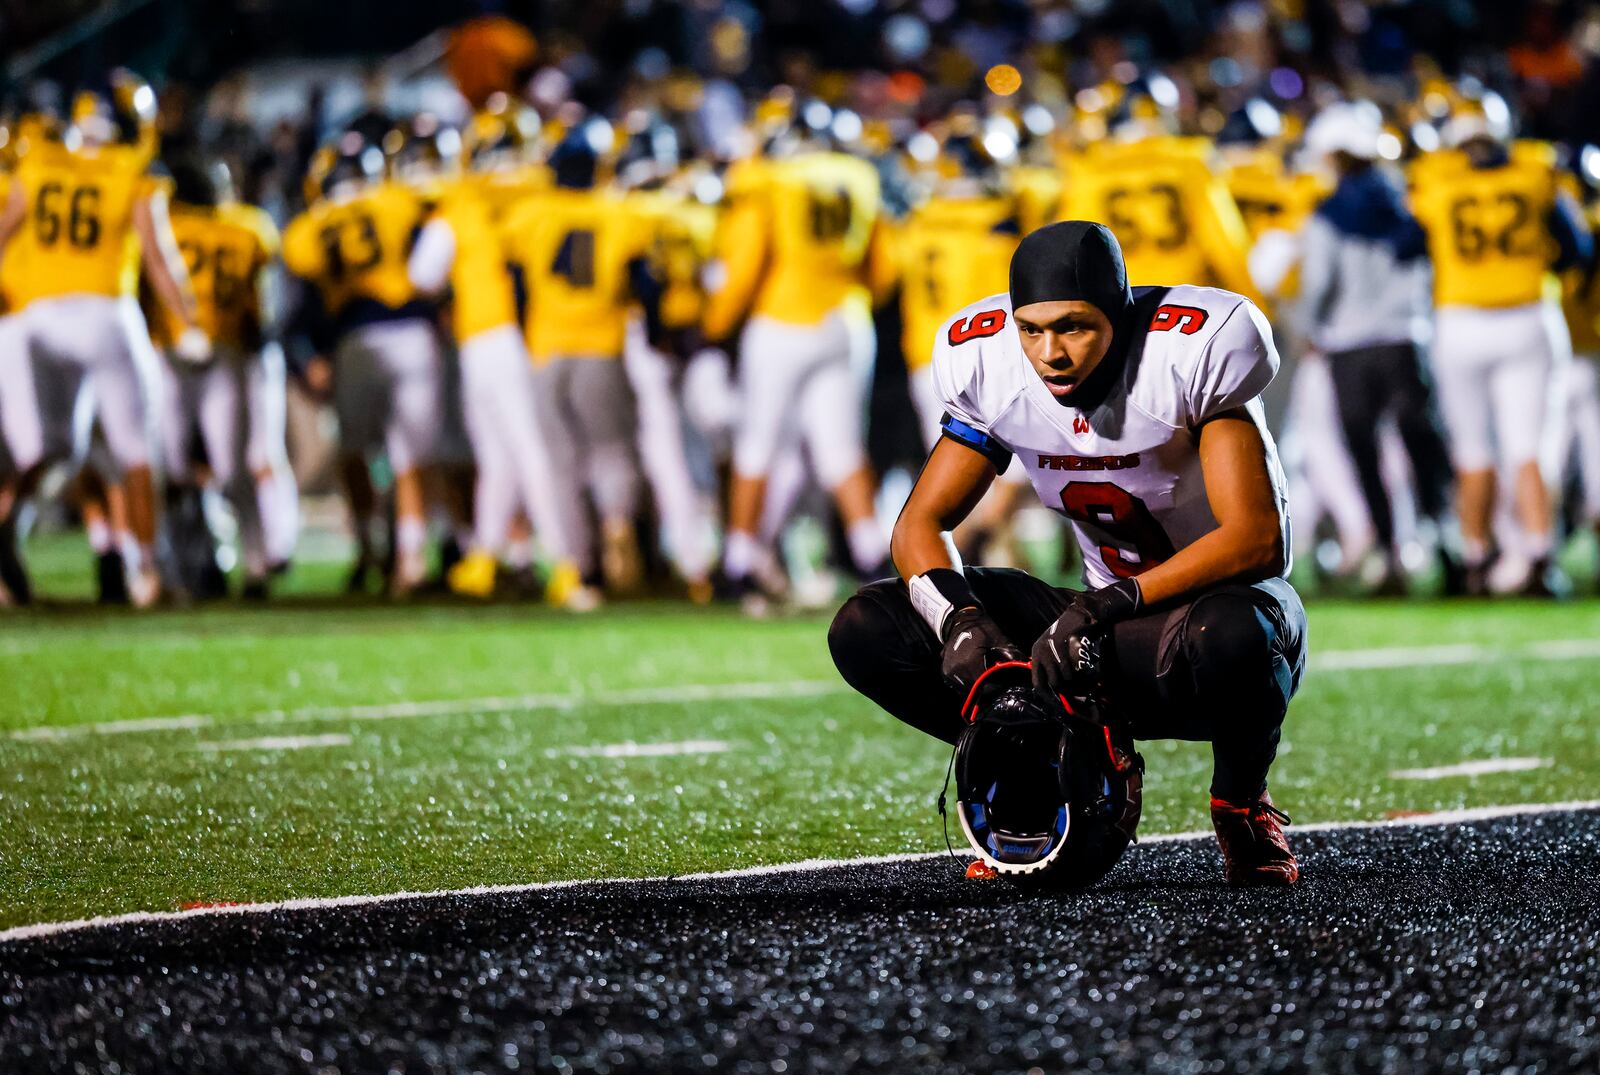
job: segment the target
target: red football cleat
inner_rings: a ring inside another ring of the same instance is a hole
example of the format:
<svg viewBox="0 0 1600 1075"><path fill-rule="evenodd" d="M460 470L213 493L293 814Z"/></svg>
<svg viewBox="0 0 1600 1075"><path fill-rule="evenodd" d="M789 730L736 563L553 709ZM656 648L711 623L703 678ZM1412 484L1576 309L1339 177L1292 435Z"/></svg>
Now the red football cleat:
<svg viewBox="0 0 1600 1075"><path fill-rule="evenodd" d="M1280 823L1289 823L1289 817L1273 806L1270 794L1264 792L1256 802L1238 805L1213 797L1211 801L1211 816L1223 857L1225 877L1228 884L1238 886L1256 885L1289 886L1297 882L1299 875L1297 861L1286 840Z"/></svg>
<svg viewBox="0 0 1600 1075"><path fill-rule="evenodd" d="M972 862L968 867L965 875L967 879L988 881L998 877L1000 872L980 859Z"/></svg>

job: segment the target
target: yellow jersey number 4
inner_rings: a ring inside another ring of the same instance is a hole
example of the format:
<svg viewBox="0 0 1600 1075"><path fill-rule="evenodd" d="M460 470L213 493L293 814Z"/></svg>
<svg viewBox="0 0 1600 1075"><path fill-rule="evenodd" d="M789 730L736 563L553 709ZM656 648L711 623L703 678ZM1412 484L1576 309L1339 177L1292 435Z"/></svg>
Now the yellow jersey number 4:
<svg viewBox="0 0 1600 1075"><path fill-rule="evenodd" d="M596 239L594 231L587 229L573 229L565 232L550 266L551 274L564 278L570 287L577 289L589 289L594 287L596 279L595 266Z"/></svg>
<svg viewBox="0 0 1600 1075"><path fill-rule="evenodd" d="M76 186L70 189L60 182L51 181L40 187L33 214L35 237L40 246L49 247L64 239L67 244L78 249L91 249L99 243L102 231L99 215L101 190L95 185Z"/></svg>

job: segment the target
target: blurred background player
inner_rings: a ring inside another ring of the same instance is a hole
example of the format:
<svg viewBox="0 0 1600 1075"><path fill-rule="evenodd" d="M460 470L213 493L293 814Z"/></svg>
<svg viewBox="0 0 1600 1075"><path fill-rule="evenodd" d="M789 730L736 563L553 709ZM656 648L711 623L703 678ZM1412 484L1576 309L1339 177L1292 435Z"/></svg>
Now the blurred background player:
<svg viewBox="0 0 1600 1075"><path fill-rule="evenodd" d="M197 324L212 339L213 349L201 362L185 356L175 346L182 326L159 305L148 312L153 338L164 350L166 387L165 435L168 500L181 485L197 486L195 439L197 434L211 484L227 499L238 525L245 597L265 597L272 563L262 514L277 511L274 466L283 449L264 449L256 424L271 422L263 396L268 390L261 352L272 323L268 278L280 244L276 227L263 211L237 202L226 167L186 158L173 161L171 226L195 295Z"/></svg>
<svg viewBox="0 0 1600 1075"><path fill-rule="evenodd" d="M1005 190L1005 168L1015 156L1015 140L1000 130L986 138L977 113L969 109L952 114L946 136L932 163L928 196L913 207L893 233L900 288L903 352L925 447L930 450L938 439L943 410L932 382L931 359L938 329L952 310L1004 289L1011 255L1021 236L1019 198ZM929 150L939 143L929 134Z"/></svg>
<svg viewBox="0 0 1600 1075"><path fill-rule="evenodd" d="M1589 264L1593 243L1576 204L1559 188L1552 160L1538 152L1513 152L1509 111L1497 94L1481 93L1462 99L1441 132L1448 150L1433 156L1416 174L1414 202L1427 235L1435 271L1436 334L1434 362L1456 470L1463 548L1471 591L1486 591L1498 469L1512 473L1516 547L1499 550L1507 566L1504 588L1542 597L1561 592L1565 584L1553 567L1555 509L1543 469L1564 446L1565 404L1559 393L1571 355L1571 340L1560 311L1555 271Z"/></svg>
<svg viewBox="0 0 1600 1075"><path fill-rule="evenodd" d="M911 209L894 234L899 281L903 356L909 372L911 393L926 451L938 441L943 409L932 381L931 361L939 330L949 311L1006 288L1010 259L1021 236L1024 217L1043 218L1053 211L1059 184L1051 191L1037 178L1024 185L1020 181L1015 125L1003 116L984 123L970 105L953 111L933 165L929 195ZM987 563L1015 563L1015 551L985 550L991 542L1007 543L1011 520L1027 501L1025 469L1014 463L986 493L984 500L958 530L955 539L963 556L977 557L987 552Z"/></svg>
<svg viewBox="0 0 1600 1075"><path fill-rule="evenodd" d="M700 350L700 325L705 306L704 273L716 227L716 209L694 191L697 185L720 193L720 184L705 173L684 167L682 140L672 124L642 108L625 117L625 143L615 164L615 180L633 216L650 235L649 260L660 289L659 301L636 309L629 321L623 362L636 398L640 457L659 519L661 544L692 600L704 604L712 598L711 576L717 549L715 496L696 479L684 402L686 361Z"/></svg>
<svg viewBox="0 0 1600 1075"><path fill-rule="evenodd" d="M1427 333L1429 276L1426 240L1397 185L1378 164L1381 118L1371 105L1338 103L1322 111L1306 130L1307 154L1328 162L1337 176L1336 187L1319 204L1304 228L1299 269L1299 325L1309 344L1325 355L1344 440L1353 462L1384 569L1377 593L1404 594L1408 585L1396 540L1393 508L1380 463L1379 426L1392 418L1409 457L1419 509L1435 526L1435 538L1451 578L1446 585L1458 588L1450 542L1448 458L1443 435L1437 424L1420 345Z"/></svg>
<svg viewBox="0 0 1600 1075"><path fill-rule="evenodd" d="M424 296L449 296L449 321L459 353L464 417L476 463L473 540L467 556L448 570L448 584L457 593L482 598L492 596L502 558L510 559L513 523L519 510L526 511L552 567L545 594L552 603L569 608L593 608L597 595L581 586L570 535L563 529L565 505L576 501L578 493L570 471L552 466L535 407L529 361L518 325L513 290L488 200L481 194L482 184L458 173L459 136L435 123L403 131L403 144L394 155L396 173L409 183L430 182L436 186L437 202L410 255L408 270L412 282ZM488 145L479 145L480 159L489 159Z"/></svg>
<svg viewBox="0 0 1600 1075"><path fill-rule="evenodd" d="M648 265L649 232L602 179L602 156L612 153L614 133L609 123L595 117L575 124L549 157L552 188L527 195L509 210L502 225L506 255L520 277L526 292L525 337L534 364L535 404L554 468L569 473L588 494L601 527L598 547L585 505L578 498L566 501L564 525L586 583L603 582L615 593L634 591L642 584L642 564L635 527L643 483L635 443L635 408L622 357L630 312L636 302L658 302L659 288Z"/></svg>
<svg viewBox="0 0 1600 1075"><path fill-rule="evenodd" d="M752 576L772 551L760 536L768 478L779 464L805 453L810 467L837 507L854 569L864 577L882 571L888 543L873 511L876 482L864 452L865 380L874 346L869 314L872 294L886 290L893 271L877 174L870 164L830 148L823 138L832 112L819 102L807 102L811 123L796 122L786 94L767 102L765 157L742 159L727 172L727 207L719 224L716 251L724 278L706 307L705 332L709 340L723 343L738 335L739 415L735 432L723 569L733 590L749 594Z"/></svg>
<svg viewBox="0 0 1600 1075"><path fill-rule="evenodd" d="M1066 185L1059 216L1063 218L1106 222L1121 241L1133 285L1163 285L1180 281L1232 290L1261 302L1248 270L1249 237L1238 209L1213 164L1210 140L1176 134L1177 87L1166 77L1156 73L1125 88L1111 84L1098 90L1099 99L1118 98L1107 107L1108 118L1088 126L1092 133L1108 127L1111 139L1094 139L1061 162Z"/></svg>
<svg viewBox="0 0 1600 1075"><path fill-rule="evenodd" d="M1600 538L1600 274L1592 263L1587 269L1573 269L1568 272L1563 305L1575 355L1567 381L1567 444L1561 454L1564 491L1568 491L1567 514L1575 530L1586 525ZM1592 235L1597 222L1597 207L1592 200L1583 209Z"/></svg>
<svg viewBox="0 0 1600 1075"><path fill-rule="evenodd" d="M60 140L39 139L19 160L0 218L0 262L18 257L26 271L9 277L10 297L23 318L20 336L27 349L8 355L3 421L9 452L20 477L3 538L13 541L16 506L33 492L52 453L65 453L75 469L88 451L88 427L79 401L90 400L126 492L128 525L134 540L124 552L133 603L144 608L159 599L161 587L156 561L157 502L151 463L156 362L134 294L135 264L142 268L158 300L177 321L176 348L188 361L204 361L212 344L196 324L193 295L168 222L166 186L149 174L154 147L155 96L149 85L131 71L113 71L107 90L81 92L74 103L72 121Z"/></svg>
<svg viewBox="0 0 1600 1075"><path fill-rule="evenodd" d="M407 266L411 245L425 215L422 197L403 184L385 179L383 151L354 131L346 131L335 144L317 151L308 180L308 208L285 229L283 250L286 267L314 287L329 330L322 342L333 349L332 365L319 356L307 373L314 387L332 393L340 429L341 475L359 551L350 588L364 589L367 573L379 565L375 529L381 520L369 469L369 456L381 449L393 473L394 526L392 592L404 596L422 583L426 570L427 512L423 469L434 459L443 420L442 358L430 307L411 283Z"/></svg>

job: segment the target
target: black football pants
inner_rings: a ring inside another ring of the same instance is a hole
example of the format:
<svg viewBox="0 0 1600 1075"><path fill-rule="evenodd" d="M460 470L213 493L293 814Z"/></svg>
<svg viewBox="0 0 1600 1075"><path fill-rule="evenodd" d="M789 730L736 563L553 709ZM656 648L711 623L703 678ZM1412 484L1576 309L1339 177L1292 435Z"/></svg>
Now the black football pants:
<svg viewBox="0 0 1600 1075"><path fill-rule="evenodd" d="M1417 505L1422 516L1439 524L1447 517L1454 478L1448 447L1418 349L1412 344L1388 344L1329 354L1328 360L1341 426L1381 551L1393 552L1394 526L1391 506L1381 473L1378 430L1382 417L1391 413L1413 470Z"/></svg>
<svg viewBox="0 0 1600 1075"><path fill-rule="evenodd" d="M1254 585L1222 585L1183 605L1138 616L1113 627L1111 690L1114 702L1136 739L1169 738L1213 742L1213 795L1237 804L1252 801L1263 792L1290 698L1298 688L1305 662L1306 616L1298 595L1286 581L1274 578ZM906 586L896 578L867 584L838 611L828 636L835 665L849 684L903 722L952 744L960 733L962 696L942 680L940 641L911 605ZM1021 571L1001 568L966 568L965 578L988 613L1024 655L1067 606L1071 591L1057 589Z"/></svg>

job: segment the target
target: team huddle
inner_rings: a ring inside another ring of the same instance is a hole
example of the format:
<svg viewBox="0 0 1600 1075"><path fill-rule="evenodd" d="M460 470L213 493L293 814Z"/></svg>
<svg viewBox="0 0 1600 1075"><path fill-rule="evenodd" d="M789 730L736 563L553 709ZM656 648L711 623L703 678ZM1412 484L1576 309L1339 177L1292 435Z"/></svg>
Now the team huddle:
<svg viewBox="0 0 1600 1075"><path fill-rule="evenodd" d="M810 489L831 505L836 562L865 581L888 573L890 544L865 434L876 353L874 310L898 315L911 402L926 445L986 431L1009 461L954 535L967 556L1000 550L1027 485L1055 480L1045 504L1077 527L1088 581L1099 586L1160 563L1207 528L1126 484L1153 448L1093 454L1011 444L968 407L999 383L939 370L942 348L981 351L1015 335L1014 313L996 306L949 313L1006 287L1018 241L1053 220L1102 221L1118 243L1132 286L1217 287L1249 300L1252 315L1226 315L1200 300L1162 304L1159 329L1184 340L1216 330L1218 319L1269 321L1294 371L1280 391L1249 381L1284 444L1285 556L1330 536L1340 551L1317 566L1388 593L1410 586L1404 549L1432 549L1449 592L1560 594L1558 519L1600 517L1600 406L1592 364L1571 357L1599 349L1590 272L1594 251L1576 180L1547 146L1513 141L1499 98L1472 88L1429 86L1403 142L1372 105L1331 105L1302 132L1276 113L1224 144L1176 133L1160 77L1101 88L1071 116L969 105L905 132L778 91L753 107L732 145L696 142L692 115L656 103L609 120L570 105L545 118L499 94L457 129L421 114L384 132L344 129L311 158L301 210L281 223L236 198L225 170L192 149L162 153L151 87L122 70L63 115L8 116L0 154L0 426L6 451L0 489L0 583L7 601L29 600L19 527L40 496L65 497L91 537L103 599L140 604L221 588L214 547L228 537L245 594L260 596L295 553L300 504L285 448L285 394L290 379L337 415L338 477L355 537L352 589L378 574L394 596L425 585L438 542L449 588L482 598L524 582L558 607L586 610L664 570L697 602L723 592L758 610L785 591L784 532ZM1069 436L1099 436L1091 416L1078 415ZM1561 511L1566 487L1579 489L1578 512Z"/></svg>

